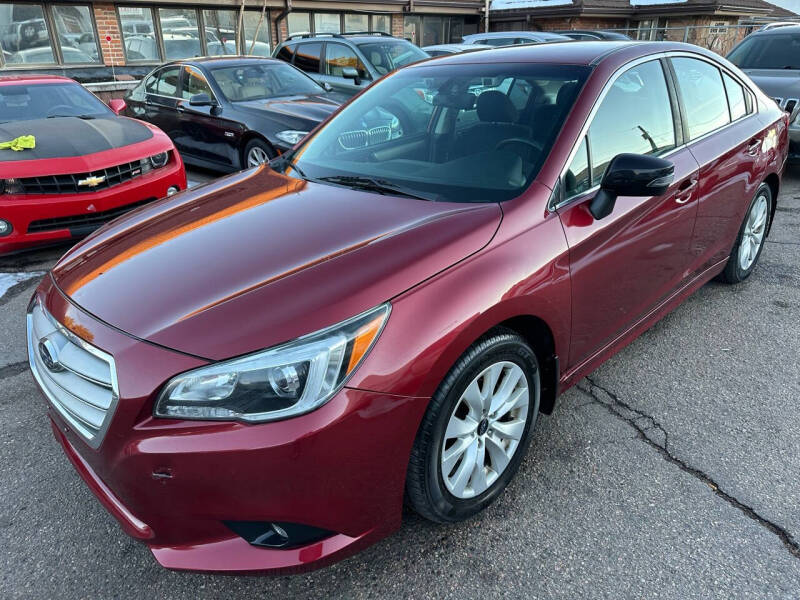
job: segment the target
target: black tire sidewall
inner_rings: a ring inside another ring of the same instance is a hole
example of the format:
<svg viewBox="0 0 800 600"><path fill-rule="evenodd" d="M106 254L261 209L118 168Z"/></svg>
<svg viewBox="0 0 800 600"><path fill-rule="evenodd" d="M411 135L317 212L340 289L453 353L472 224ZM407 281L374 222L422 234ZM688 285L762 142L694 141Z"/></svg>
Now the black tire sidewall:
<svg viewBox="0 0 800 600"><path fill-rule="evenodd" d="M534 352L516 336L503 335L489 340L489 344L457 373L451 373L448 378L455 376L449 383L442 399L437 408L431 439L428 446L425 464L426 487L429 502L438 519L444 521L460 521L470 517L482 510L497 498L515 475L525 455L532 436L530 434L538 415L540 388L538 365ZM509 361L518 364L525 374L529 388L532 392L526 425L519 445L510 463L494 484L481 495L468 499L455 498L446 488L441 471L440 457L444 440L444 433L452 413L466 386L483 370L491 364L501 361Z"/></svg>

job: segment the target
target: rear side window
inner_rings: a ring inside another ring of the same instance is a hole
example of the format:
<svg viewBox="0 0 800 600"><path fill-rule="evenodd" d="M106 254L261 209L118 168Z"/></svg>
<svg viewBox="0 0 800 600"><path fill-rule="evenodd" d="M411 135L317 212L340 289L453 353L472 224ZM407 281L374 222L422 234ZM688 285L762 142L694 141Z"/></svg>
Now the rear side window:
<svg viewBox="0 0 800 600"><path fill-rule="evenodd" d="M295 66L308 73L320 73L320 60L322 47L322 43L307 43L297 45L294 63Z"/></svg>
<svg viewBox="0 0 800 600"><path fill-rule="evenodd" d="M589 146L592 164L592 182L599 183L609 162L619 153L651 154L658 155L674 148L676 144L673 116L666 80L660 61L650 61L627 70L614 82L595 115L589 130Z"/></svg>
<svg viewBox="0 0 800 600"><path fill-rule="evenodd" d="M145 90L147 93L171 97L177 97L180 67L171 67L160 71L147 80L145 84Z"/></svg>
<svg viewBox="0 0 800 600"><path fill-rule="evenodd" d="M291 63L294 55L295 46L284 45L277 53L275 57L286 62Z"/></svg>
<svg viewBox="0 0 800 600"><path fill-rule="evenodd" d="M745 100L745 94L742 86L731 77L723 73L723 80L728 99L730 111L731 120L734 121L746 115L748 113Z"/></svg>
<svg viewBox="0 0 800 600"><path fill-rule="evenodd" d="M681 57L672 59L678 83L678 90L685 109L690 141L693 140L726 124L730 121L725 90L720 72L718 68L702 60Z"/></svg>

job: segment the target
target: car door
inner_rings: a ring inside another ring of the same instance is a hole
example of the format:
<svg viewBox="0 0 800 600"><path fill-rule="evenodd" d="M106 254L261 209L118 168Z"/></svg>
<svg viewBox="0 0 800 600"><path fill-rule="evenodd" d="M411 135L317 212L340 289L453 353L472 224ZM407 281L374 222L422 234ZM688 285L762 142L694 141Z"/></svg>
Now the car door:
<svg viewBox="0 0 800 600"><path fill-rule="evenodd" d="M177 106L180 134L175 140L176 147L185 156L217 164L227 168L237 168L239 163L237 142L241 137L240 133L241 125L226 118L225 111L204 72L195 66L184 65L181 86L181 99ZM211 99L213 105L201 106L192 106L190 102L191 98L204 93Z"/></svg>
<svg viewBox="0 0 800 600"><path fill-rule="evenodd" d="M180 129L177 110L179 98L181 67L177 65L173 65L164 68L157 72L157 77L150 88L145 87L145 119L157 126L175 141L180 136Z"/></svg>
<svg viewBox="0 0 800 600"><path fill-rule="evenodd" d="M353 49L344 44L328 41L325 45L322 73L318 77L319 83L328 83L336 91L351 96L357 93L370 85L371 79L365 65L358 57ZM355 68L359 75L359 80L345 78L343 72L346 67Z"/></svg>
<svg viewBox="0 0 800 600"><path fill-rule="evenodd" d="M572 287L572 337L569 363L572 367L583 364L624 333L684 283L688 278L691 259L689 250L697 209L698 166L693 156L682 144L682 129L671 82L661 60L650 60L628 68L611 82L592 119L586 135L581 141L562 180L563 198L558 210L570 250L570 268ZM666 193L657 197L618 197L611 214L596 221L587 208L596 193L605 169L614 156L625 152L663 156L675 165L674 181Z"/></svg>
<svg viewBox="0 0 800 600"><path fill-rule="evenodd" d="M698 219L693 241L693 252L696 256L696 270L702 270L711 267L728 257L749 204L763 178L764 159L761 149L765 136L764 125L755 114L753 96L737 79L727 72L722 73L717 65L698 58L681 56L671 58L670 62L675 73L679 100L682 104L686 123L686 135L690 150L700 166L701 189L699 194Z"/></svg>

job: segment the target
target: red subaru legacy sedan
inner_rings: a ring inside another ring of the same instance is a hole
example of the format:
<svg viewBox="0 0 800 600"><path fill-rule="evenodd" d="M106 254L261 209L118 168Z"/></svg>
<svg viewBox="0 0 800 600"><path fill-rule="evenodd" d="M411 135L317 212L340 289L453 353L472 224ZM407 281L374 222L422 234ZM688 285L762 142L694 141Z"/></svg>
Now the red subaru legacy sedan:
<svg viewBox="0 0 800 600"><path fill-rule="evenodd" d="M55 435L82 477L127 533L147 544L161 565L174 569L234 572L285 572L324 565L360 549L399 528L404 498L419 514L442 524L469 518L497 499L519 468L540 414L551 413L557 396L715 276L732 284L746 279L756 266L773 216L787 153L787 117L732 64L695 46L669 43L573 42L455 55L404 68L373 85L277 161L175 196L121 219L79 244L60 261L34 294L28 313L29 364L47 400Z"/></svg>
<svg viewBox="0 0 800 600"><path fill-rule="evenodd" d="M135 207L186 188L186 179L183 164L170 139L156 127L136 120L118 116L96 97L73 80L61 76L0 76L0 142L10 141L21 136L34 135L36 148L19 151L0 149L0 255L41 245L62 242L90 233L104 223Z"/></svg>

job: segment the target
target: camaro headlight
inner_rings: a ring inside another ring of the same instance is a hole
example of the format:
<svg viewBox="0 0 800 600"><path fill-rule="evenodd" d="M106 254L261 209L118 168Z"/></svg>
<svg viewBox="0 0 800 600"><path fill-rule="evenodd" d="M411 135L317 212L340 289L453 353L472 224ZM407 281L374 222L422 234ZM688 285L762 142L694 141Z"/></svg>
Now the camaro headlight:
<svg viewBox="0 0 800 600"><path fill-rule="evenodd" d="M292 146L296 144L306 136L309 132L305 131L285 130L275 134L276 138Z"/></svg>
<svg viewBox="0 0 800 600"><path fill-rule="evenodd" d="M0 179L0 194L17 194L22 192L23 188L21 184L18 180L14 179L5 179L7 180Z"/></svg>
<svg viewBox="0 0 800 600"><path fill-rule="evenodd" d="M169 158L169 152L165 151L140 160L140 165L143 174L148 172L154 168L160 168L167 165Z"/></svg>
<svg viewBox="0 0 800 600"><path fill-rule="evenodd" d="M235 359L221 362L181 374L169 381L156 402L154 415L158 417L209 420L239 420L249 422L265 422L301 415L322 406L341 388L371 349L390 313L390 304L383 304L344 322L284 344Z"/></svg>

